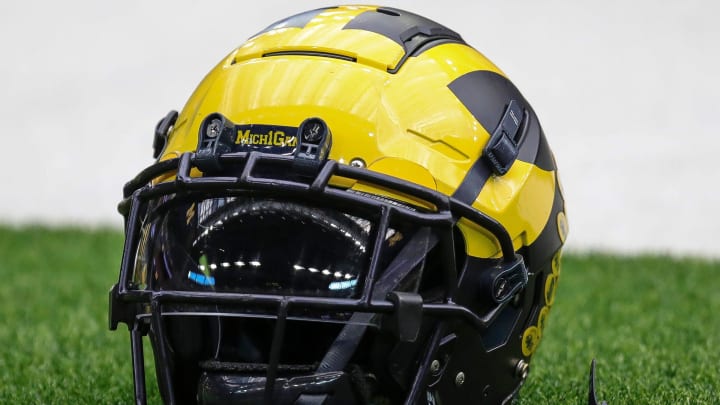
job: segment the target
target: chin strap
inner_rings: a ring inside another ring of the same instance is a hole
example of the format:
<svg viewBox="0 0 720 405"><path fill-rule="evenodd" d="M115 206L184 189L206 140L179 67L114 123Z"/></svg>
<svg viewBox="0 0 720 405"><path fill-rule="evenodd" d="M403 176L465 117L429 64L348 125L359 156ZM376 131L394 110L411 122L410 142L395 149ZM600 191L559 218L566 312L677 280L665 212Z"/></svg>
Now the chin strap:
<svg viewBox="0 0 720 405"><path fill-rule="evenodd" d="M607 401L602 401L598 402L596 395L595 388L595 368L596 362L594 358L591 363L589 382L589 394L588 405L607 405Z"/></svg>
<svg viewBox="0 0 720 405"><path fill-rule="evenodd" d="M428 252L438 244L438 238L426 227L417 231L397 255L375 284L372 299L383 299L403 281L411 271L424 261ZM318 373L344 370L346 366L360 343L368 324L378 315L374 313L362 313L358 312L353 315L339 334L322 360L317 370Z"/></svg>

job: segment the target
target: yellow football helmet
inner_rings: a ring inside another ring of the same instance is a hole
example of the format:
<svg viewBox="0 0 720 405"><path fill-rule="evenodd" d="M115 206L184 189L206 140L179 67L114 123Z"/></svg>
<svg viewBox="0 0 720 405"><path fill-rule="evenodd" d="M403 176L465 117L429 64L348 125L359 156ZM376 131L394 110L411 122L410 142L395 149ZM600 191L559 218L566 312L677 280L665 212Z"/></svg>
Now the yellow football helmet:
<svg viewBox="0 0 720 405"><path fill-rule="evenodd" d="M126 322L131 332L136 400L146 401L141 337L148 335L153 346L160 393L166 403L319 404L384 403L431 404L504 403L515 397L527 374L554 299L567 226L554 158L533 109L503 72L451 30L429 19L398 9L367 6L343 6L313 10L276 22L231 52L203 80L180 113L170 112L156 127L154 143L156 162L127 184L119 208L126 220L126 239L119 280L110 293L110 328Z"/></svg>

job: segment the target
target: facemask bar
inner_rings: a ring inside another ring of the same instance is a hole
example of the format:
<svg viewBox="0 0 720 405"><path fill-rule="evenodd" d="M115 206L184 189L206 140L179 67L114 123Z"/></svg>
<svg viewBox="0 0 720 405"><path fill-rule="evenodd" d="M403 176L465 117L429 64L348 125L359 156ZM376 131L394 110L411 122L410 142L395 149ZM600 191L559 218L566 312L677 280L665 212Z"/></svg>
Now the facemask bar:
<svg viewBox="0 0 720 405"><path fill-rule="evenodd" d="M486 314L479 316L466 307L453 303L452 299L458 279L453 242L453 228L461 217L482 227L496 238L503 255L498 267L502 270L522 268L527 282L527 272L520 256L515 254L511 238L500 223L470 206L441 193L403 180L365 169L343 165L331 160L323 162L314 170L303 169L299 176L292 157L251 152L240 152L218 155L219 165L240 171L240 176L190 177L190 170L197 167L195 153L185 153L179 158L160 162L145 169L124 187L124 198L117 209L125 216L126 238L118 283L110 291L109 327L114 330L121 321L130 328L136 403L145 404L145 384L141 337L148 332L148 315L159 340L163 339L162 305L166 303L191 305L196 303L223 305L239 304L278 309L266 380L266 403L272 403L279 356L288 310L293 307L363 313L392 314L400 320L407 306L397 295L391 300L374 293L384 236L394 220L411 222L433 229L439 237L443 260L446 297L443 303L420 303L409 310L424 316L461 318L480 330L485 329L502 309L505 302L500 303ZM361 296L356 299L192 291L155 291L130 289L129 284L140 231L142 213L151 199L172 195L196 194L204 197L250 191L292 197L300 200L319 201L339 207L358 207L378 213L379 219L369 240L374 240L369 266L363 276L365 280ZM369 185L391 190L431 204L436 210L424 212L385 200L328 185L333 176L359 181ZM446 323L439 322L432 335L415 378L416 383L423 380ZM159 357L162 362L161 383L172 396L172 383L167 361L166 347L161 343ZM152 185L151 180L176 172L175 180ZM414 384L407 401L418 399L422 392ZM273 169L272 173L291 173L283 176L266 176L267 169ZM152 310L150 316L143 307L149 304Z"/></svg>

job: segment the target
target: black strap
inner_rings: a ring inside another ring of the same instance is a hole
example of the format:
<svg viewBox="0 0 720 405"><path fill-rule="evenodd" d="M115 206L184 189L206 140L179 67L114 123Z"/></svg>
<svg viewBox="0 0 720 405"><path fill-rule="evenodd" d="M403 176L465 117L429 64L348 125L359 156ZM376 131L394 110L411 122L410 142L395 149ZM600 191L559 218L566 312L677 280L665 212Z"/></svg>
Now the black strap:
<svg viewBox="0 0 720 405"><path fill-rule="evenodd" d="M438 244L438 237L426 227L418 230L393 260L375 284L372 299L384 299L388 293L394 290L407 276L411 271L424 261L428 252ZM317 372L342 371L347 364L357 348L369 324L378 314L359 312L353 315L341 331L320 363Z"/></svg>

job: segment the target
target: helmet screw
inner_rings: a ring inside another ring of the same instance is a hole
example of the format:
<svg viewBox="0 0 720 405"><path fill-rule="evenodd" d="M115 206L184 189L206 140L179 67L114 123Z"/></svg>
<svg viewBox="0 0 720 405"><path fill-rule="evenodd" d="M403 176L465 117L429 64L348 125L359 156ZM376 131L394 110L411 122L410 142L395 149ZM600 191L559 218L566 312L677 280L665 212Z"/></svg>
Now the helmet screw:
<svg viewBox="0 0 720 405"><path fill-rule="evenodd" d="M529 373L529 364L525 361L521 359L518 362L515 369L516 377L518 377L524 380L526 379Z"/></svg>
<svg viewBox="0 0 720 405"><path fill-rule="evenodd" d="M358 168L364 168L366 165L364 161L360 158L355 158L350 161L350 166Z"/></svg>
<svg viewBox="0 0 720 405"><path fill-rule="evenodd" d="M430 369L433 374L437 374L439 372L440 368L440 363L438 360L434 360L431 362Z"/></svg>
<svg viewBox="0 0 720 405"><path fill-rule="evenodd" d="M303 139L310 142L316 142L321 139L323 126L321 122L320 123L317 119L307 124L309 125L304 126L303 131Z"/></svg>
<svg viewBox="0 0 720 405"><path fill-rule="evenodd" d="M217 119L213 119L210 123L207 128L207 129L206 133L208 137L213 138L217 137L220 133L221 121Z"/></svg>
<svg viewBox="0 0 720 405"><path fill-rule="evenodd" d="M464 372L460 372L456 375L455 380L455 385L459 387L463 385L465 381L465 376Z"/></svg>

